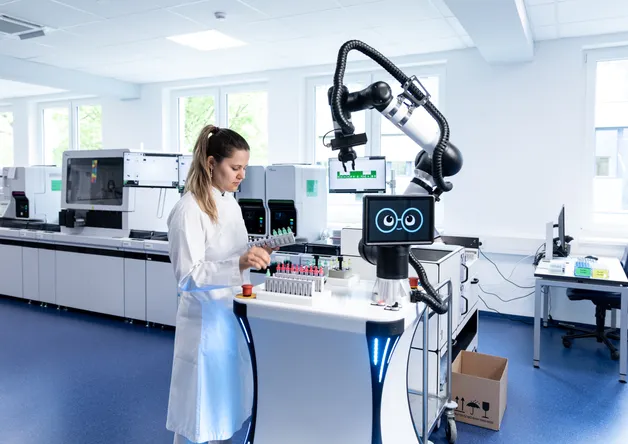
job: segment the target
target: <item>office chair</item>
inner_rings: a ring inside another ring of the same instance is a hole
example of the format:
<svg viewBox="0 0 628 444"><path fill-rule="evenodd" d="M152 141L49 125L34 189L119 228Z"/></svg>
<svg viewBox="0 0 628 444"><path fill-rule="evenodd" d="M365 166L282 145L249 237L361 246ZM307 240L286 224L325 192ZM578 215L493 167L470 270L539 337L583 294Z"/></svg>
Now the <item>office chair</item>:
<svg viewBox="0 0 628 444"><path fill-rule="evenodd" d="M571 301L590 300L596 307L596 330L586 330L572 327L571 329L581 333L572 333L562 336L563 344L565 348L570 348L574 339L587 338L596 338L599 343L604 343L609 349L611 353L611 359L615 360L619 360L619 352L615 346L610 342L610 339L617 340L621 339L616 329L610 328L605 328L606 314L607 310L614 309L619 309L621 304L621 294L619 293L574 289L567 289L567 296ZM624 271L628 276L628 246L624 251L622 262Z"/></svg>

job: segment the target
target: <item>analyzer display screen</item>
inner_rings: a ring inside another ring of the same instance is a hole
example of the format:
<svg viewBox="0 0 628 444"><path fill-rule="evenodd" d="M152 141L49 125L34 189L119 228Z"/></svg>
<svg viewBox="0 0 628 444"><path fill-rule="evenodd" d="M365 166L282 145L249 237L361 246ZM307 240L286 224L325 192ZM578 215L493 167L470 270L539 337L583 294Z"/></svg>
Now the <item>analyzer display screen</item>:
<svg viewBox="0 0 628 444"><path fill-rule="evenodd" d="M350 162L345 163L347 171L344 170L342 162L337 159L329 159L329 193L374 193L386 191L386 162L385 157L362 157L355 160L355 169L353 169Z"/></svg>
<svg viewBox="0 0 628 444"><path fill-rule="evenodd" d="M124 186L133 187L177 188L179 182L178 159L178 154L171 154L132 152L134 153L124 153Z"/></svg>
<svg viewBox="0 0 628 444"><path fill-rule="evenodd" d="M98 206L102 205L109 206L123 206L123 159L119 157L97 157L97 150L96 157L72 158L67 159L66 184L66 204L74 204Z"/></svg>
<svg viewBox="0 0 628 444"><path fill-rule="evenodd" d="M429 244L433 243L434 225L434 198L430 196L386 196L366 195L363 200L364 209L363 214L363 239L366 245L410 245Z"/></svg>

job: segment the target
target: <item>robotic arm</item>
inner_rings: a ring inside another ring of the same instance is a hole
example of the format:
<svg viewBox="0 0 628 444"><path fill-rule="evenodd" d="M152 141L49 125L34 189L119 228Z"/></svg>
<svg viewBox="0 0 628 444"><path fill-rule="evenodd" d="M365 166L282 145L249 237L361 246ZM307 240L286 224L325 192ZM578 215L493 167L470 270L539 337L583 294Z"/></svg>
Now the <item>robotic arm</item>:
<svg viewBox="0 0 628 444"><path fill-rule="evenodd" d="M334 125L334 138L331 142L332 150L339 150L338 158L346 172L346 163L350 162L354 170L357 155L353 147L367 143L366 134L354 134L355 128L351 121L351 113L375 108L416 143L421 149L415 159L415 176L403 195L432 195L437 201L441 193L452 190L452 184L443 178L459 173L463 162L461 153L449 140L449 126L445 118L430 101L430 95L416 77L409 77L379 52L359 40L345 42L339 50L333 87L327 92ZM382 283L381 289L390 288L391 281L406 279L408 261L416 272L426 293L413 292L413 300L424 302L439 314L447 312L448 305L443 303L438 294L429 283L424 269L408 247L396 246L367 246L361 241L359 247L360 254L366 260L377 267L377 277ZM355 49L370 57L402 84L403 92L395 98L389 85L384 82L376 82L361 91L351 93L343 83L348 52ZM420 113L427 113L436 124L431 128L421 128ZM397 301L388 306L399 306Z"/></svg>
<svg viewBox="0 0 628 444"><path fill-rule="evenodd" d="M430 95L416 77L409 77L379 52L360 41L353 40L347 42L340 48L334 78L334 86L328 90L328 97L331 108L335 137L331 142L332 150L340 150L338 157L346 171L346 163L350 161L354 170L354 160L358 157L352 147L365 144L367 140L366 134L354 134L355 130L350 113L375 108L423 149L415 157L415 176L405 194L430 194L438 198L442 193L452 190L452 183L444 181L444 177L452 176L458 173L462 166L462 156L459 150L449 142L449 126L445 118L430 101ZM354 49L360 51L371 58L388 71L403 87L402 93L395 98L389 85L384 82L376 82L361 91L350 93L343 82L348 52ZM429 114L437 125L425 128L420 128L421 114Z"/></svg>

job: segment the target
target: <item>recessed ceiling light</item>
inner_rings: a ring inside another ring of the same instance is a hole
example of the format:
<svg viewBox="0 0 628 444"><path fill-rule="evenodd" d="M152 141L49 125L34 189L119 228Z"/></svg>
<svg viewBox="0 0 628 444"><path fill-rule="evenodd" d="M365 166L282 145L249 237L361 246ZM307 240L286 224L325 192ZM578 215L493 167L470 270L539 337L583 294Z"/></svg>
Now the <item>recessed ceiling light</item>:
<svg viewBox="0 0 628 444"><path fill-rule="evenodd" d="M208 51L242 46L246 45L246 43L226 35L216 30L209 30L200 32L169 37L168 38L169 40L201 51Z"/></svg>

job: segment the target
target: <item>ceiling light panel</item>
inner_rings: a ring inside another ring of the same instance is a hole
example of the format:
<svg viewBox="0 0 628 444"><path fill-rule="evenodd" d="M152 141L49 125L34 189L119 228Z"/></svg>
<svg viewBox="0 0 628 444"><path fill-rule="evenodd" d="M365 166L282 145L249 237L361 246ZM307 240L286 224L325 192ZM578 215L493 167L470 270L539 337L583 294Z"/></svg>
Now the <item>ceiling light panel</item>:
<svg viewBox="0 0 628 444"><path fill-rule="evenodd" d="M208 51L231 48L245 46L246 43L238 39L231 37L216 30L209 30L200 32L168 37L168 39L172 41L188 47L202 51Z"/></svg>

